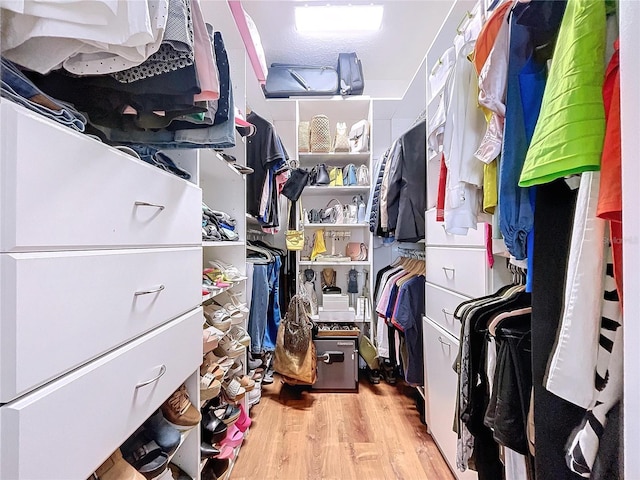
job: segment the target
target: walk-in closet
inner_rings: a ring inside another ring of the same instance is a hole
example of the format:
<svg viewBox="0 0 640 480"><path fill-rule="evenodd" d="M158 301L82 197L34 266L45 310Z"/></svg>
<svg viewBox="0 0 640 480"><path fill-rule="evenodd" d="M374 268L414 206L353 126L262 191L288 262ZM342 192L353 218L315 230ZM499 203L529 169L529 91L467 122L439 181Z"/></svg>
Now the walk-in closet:
<svg viewBox="0 0 640 480"><path fill-rule="evenodd" d="M639 75L640 2L633 0L0 0L0 480L578 480L640 480L640 374L640 326L639 194L640 95L634 81Z"/></svg>

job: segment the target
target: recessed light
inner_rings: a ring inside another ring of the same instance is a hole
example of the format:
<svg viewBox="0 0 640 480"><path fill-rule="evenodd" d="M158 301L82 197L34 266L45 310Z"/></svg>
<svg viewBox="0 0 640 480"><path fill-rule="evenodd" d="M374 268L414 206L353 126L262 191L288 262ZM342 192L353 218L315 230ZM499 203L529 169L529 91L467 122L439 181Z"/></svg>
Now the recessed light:
<svg viewBox="0 0 640 480"><path fill-rule="evenodd" d="M326 5L322 6L295 6L295 18L296 28L299 32L308 33L341 32L356 32L375 31L380 29L382 21L383 11L383 5Z"/></svg>

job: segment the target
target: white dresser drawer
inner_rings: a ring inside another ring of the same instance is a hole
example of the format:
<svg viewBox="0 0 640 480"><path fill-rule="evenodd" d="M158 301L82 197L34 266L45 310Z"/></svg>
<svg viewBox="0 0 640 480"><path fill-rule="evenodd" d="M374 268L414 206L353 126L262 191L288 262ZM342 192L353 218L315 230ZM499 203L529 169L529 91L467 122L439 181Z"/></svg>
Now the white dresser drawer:
<svg viewBox="0 0 640 480"><path fill-rule="evenodd" d="M457 434L452 430L456 402L457 374L452 368L457 356L459 345L457 340L429 320L424 320L423 331L426 385L426 394L428 413L427 422L430 432L443 454L450 467L459 480L477 479L477 474L471 471L461 472L456 469Z"/></svg>
<svg viewBox="0 0 640 480"><path fill-rule="evenodd" d="M431 284L426 284L426 313L427 317L453 336L459 339L461 323L454 318L454 311L459 304L465 301L469 300L469 298Z"/></svg>
<svg viewBox="0 0 640 480"><path fill-rule="evenodd" d="M473 298L485 295L487 283L487 274L486 255L484 250L476 249L426 247L426 277L427 281Z"/></svg>
<svg viewBox="0 0 640 480"><path fill-rule="evenodd" d="M201 245L201 190L193 184L83 135L50 121L15 104L3 100L1 104L0 191L0 252L106 248L120 246Z"/></svg>
<svg viewBox="0 0 640 480"><path fill-rule="evenodd" d="M202 360L201 346L202 312L199 308L183 316L63 377L57 381L0 408L0 478L10 480L55 480L86 479L98 465L128 437L191 374L195 372ZM42 364L47 362L48 351L40 351L37 357L30 360L34 363ZM157 379L144 386L138 385L153 379Z"/></svg>
<svg viewBox="0 0 640 480"><path fill-rule="evenodd" d="M426 245L457 246L477 246L481 247L485 245L484 233L485 227L483 223L479 223L477 230L469 229L467 235L456 235L448 234L444 228L444 223L436 221L436 209L431 209L426 212Z"/></svg>
<svg viewBox="0 0 640 480"><path fill-rule="evenodd" d="M7 402L52 379L198 306L201 302L200 272L202 263L201 247L152 249L0 254L0 396L0 402ZM141 293L154 290L158 291L146 294Z"/></svg>

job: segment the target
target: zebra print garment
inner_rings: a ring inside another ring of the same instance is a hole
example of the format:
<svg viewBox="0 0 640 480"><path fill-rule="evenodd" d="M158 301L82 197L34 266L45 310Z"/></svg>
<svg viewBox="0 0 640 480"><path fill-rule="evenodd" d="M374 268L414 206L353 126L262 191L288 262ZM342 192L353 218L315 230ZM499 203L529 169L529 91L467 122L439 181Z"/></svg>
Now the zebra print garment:
<svg viewBox="0 0 640 480"><path fill-rule="evenodd" d="M604 301L602 309L602 316L595 382L598 392L594 406L587 411L583 420L580 425L573 433L568 441L566 459L568 467L583 478L590 478L592 468L598 452L600 440L604 432L608 412L622 397L623 375L622 313L615 281L611 256L611 245L607 253L606 277L604 283Z"/></svg>

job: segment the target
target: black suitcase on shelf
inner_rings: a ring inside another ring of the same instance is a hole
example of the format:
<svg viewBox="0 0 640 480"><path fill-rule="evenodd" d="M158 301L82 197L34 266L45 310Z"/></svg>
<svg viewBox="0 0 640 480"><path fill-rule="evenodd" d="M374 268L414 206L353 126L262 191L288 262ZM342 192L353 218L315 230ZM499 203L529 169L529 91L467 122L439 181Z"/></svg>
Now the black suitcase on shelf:
<svg viewBox="0 0 640 480"><path fill-rule="evenodd" d="M340 82L340 95L361 95L364 90L364 80L362 66L361 62L355 53L340 53L338 61L338 71Z"/></svg>
<svg viewBox="0 0 640 480"><path fill-rule="evenodd" d="M337 95L339 90L338 71L333 67L325 67L285 64L272 64L269 68L266 83L264 87L264 93L266 98L287 98L293 96L330 96Z"/></svg>

